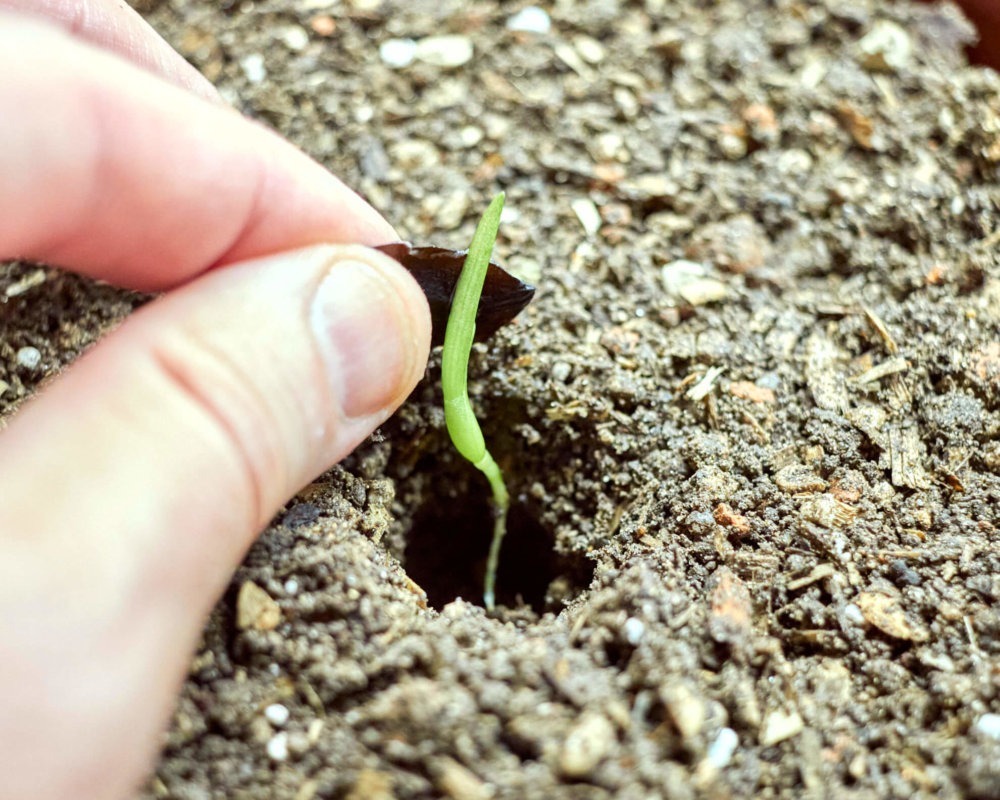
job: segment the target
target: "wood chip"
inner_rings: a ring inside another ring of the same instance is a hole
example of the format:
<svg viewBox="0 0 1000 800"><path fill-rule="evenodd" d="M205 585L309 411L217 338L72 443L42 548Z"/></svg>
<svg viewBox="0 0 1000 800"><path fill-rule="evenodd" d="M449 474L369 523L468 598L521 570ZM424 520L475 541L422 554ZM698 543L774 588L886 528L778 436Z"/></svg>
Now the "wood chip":
<svg viewBox="0 0 1000 800"><path fill-rule="evenodd" d="M689 400L698 401L703 399L712 392L715 383L717 379L724 371L725 367L712 367L706 373L698 382L687 391L686 396Z"/></svg>
<svg viewBox="0 0 1000 800"><path fill-rule="evenodd" d="M750 594L742 580L728 567L723 566L717 569L709 579L708 584L710 614L708 623L709 633L716 642L737 645L744 643L751 633L752 625L752 604Z"/></svg>
<svg viewBox="0 0 1000 800"><path fill-rule="evenodd" d="M737 513L727 503L720 503L714 510L713 515L716 522L725 527L732 528L734 532L741 536L748 534L751 529L749 521L746 517Z"/></svg>
<svg viewBox="0 0 1000 800"><path fill-rule="evenodd" d="M907 371L910 366L909 362L904 358L896 356L872 367L857 377L854 382L859 385L863 385L875 382L889 376Z"/></svg>
<svg viewBox="0 0 1000 800"><path fill-rule="evenodd" d="M864 306L863 311L869 323L880 337L884 343L888 352L893 355L897 354L898 350L898 346L888 329L886 325L875 313L872 309Z"/></svg>
<svg viewBox="0 0 1000 800"><path fill-rule="evenodd" d="M824 491L827 487L827 483L808 466L803 464L791 464L778 471L774 477L774 484L783 491L792 494L798 494Z"/></svg>
<svg viewBox="0 0 1000 800"><path fill-rule="evenodd" d="M924 448L917 429L893 427L889 430L888 445L888 452L891 474L891 480L894 485L914 489L924 489L929 487L931 482L923 466Z"/></svg>
<svg viewBox="0 0 1000 800"><path fill-rule="evenodd" d="M803 519L829 529L841 528L850 524L854 520L858 513L856 509L840 501L830 493L823 493L810 498L802 504L799 513Z"/></svg>
<svg viewBox="0 0 1000 800"><path fill-rule="evenodd" d="M774 390L765 387L761 387L754 383L749 381L736 381L729 384L729 392L736 397L760 404L773 404L776 400L776 396Z"/></svg>
<svg viewBox="0 0 1000 800"><path fill-rule="evenodd" d="M843 354L832 340L822 332L816 331L809 336L805 349L806 358L805 369L806 382L814 402L820 409L842 412L851 407L851 402L842 368Z"/></svg>
<svg viewBox="0 0 1000 800"><path fill-rule="evenodd" d="M829 563L822 563L814 566L809 574L787 582L786 587L788 591L795 591L825 579L833 575L836 571L833 565Z"/></svg>
<svg viewBox="0 0 1000 800"><path fill-rule="evenodd" d="M929 634L923 627L911 623L907 617L898 599L878 592L862 592L854 599L856 604L867 622L891 637L908 641L923 642L928 640Z"/></svg>
<svg viewBox="0 0 1000 800"><path fill-rule="evenodd" d="M847 101L843 101L837 107L837 114L841 123L852 139L858 146L866 150L872 149L872 135L874 131L874 124L870 117L866 116Z"/></svg>

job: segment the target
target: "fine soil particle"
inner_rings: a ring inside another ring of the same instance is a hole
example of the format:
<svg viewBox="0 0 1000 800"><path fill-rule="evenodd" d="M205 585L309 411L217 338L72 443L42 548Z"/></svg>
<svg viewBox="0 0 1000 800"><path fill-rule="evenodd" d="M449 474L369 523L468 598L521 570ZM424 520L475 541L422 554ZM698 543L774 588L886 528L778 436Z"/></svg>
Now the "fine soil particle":
<svg viewBox="0 0 1000 800"><path fill-rule="evenodd" d="M466 247L479 214L500 187L509 198L496 257L539 289L521 318L473 353L469 389L516 502L498 578L500 613L489 619L478 595L491 525L484 481L451 450L443 425L437 356L410 401L367 444L296 497L261 537L211 617L146 798L728 798L1000 798L1000 330L1000 79L964 61L973 30L953 6L867 0L556 0L530 33L506 25L526 4L448 0L261 0L251 3L143 2L150 21L243 111L274 127L357 188L413 243ZM3 269L0 380L8 410L131 308L138 298L21 263Z"/></svg>

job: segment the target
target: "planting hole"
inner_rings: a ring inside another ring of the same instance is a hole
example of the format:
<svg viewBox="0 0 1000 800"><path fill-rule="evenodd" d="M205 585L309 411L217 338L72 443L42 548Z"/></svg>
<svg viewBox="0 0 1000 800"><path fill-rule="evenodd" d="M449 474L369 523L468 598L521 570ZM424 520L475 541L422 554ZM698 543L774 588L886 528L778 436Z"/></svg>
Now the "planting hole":
<svg viewBox="0 0 1000 800"><path fill-rule="evenodd" d="M404 565L409 576L426 592L429 604L438 610L458 597L482 606L484 571L493 528L491 509L485 498L478 500L467 498L460 502L433 500L425 504L415 515L413 526L408 533ZM553 551L553 538L523 504L514 502L509 510L506 535L500 555L496 586L497 604L513 608L528 605L537 613L560 611L564 602L588 587L594 572L590 562L580 557L563 557Z"/></svg>

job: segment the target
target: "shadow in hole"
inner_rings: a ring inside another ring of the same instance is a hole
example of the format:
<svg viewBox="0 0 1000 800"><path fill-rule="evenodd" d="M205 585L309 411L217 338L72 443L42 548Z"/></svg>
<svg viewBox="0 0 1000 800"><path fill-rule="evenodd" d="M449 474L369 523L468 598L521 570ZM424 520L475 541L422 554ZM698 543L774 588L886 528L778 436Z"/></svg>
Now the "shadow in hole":
<svg viewBox="0 0 1000 800"><path fill-rule="evenodd" d="M430 500L416 513L413 526L408 533L404 564L407 573L427 594L429 604L438 610L458 597L481 606L486 559L493 528L492 512L486 498L469 498L458 500ZM585 590L593 576L593 566L583 557L563 557L553 551L553 537L537 521L524 504L513 503L508 514L507 533L502 546L496 584L497 604L514 608L525 603L538 613L561 610L547 607L546 598L551 582L559 577L577 591Z"/></svg>

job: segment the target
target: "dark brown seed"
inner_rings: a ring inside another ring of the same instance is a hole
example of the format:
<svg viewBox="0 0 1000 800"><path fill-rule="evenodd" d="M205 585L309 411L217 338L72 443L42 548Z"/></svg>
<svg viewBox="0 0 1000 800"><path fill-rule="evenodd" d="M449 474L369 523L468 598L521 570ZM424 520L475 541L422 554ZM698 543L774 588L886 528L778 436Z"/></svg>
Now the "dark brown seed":
<svg viewBox="0 0 1000 800"><path fill-rule="evenodd" d="M380 246L376 248L401 263L414 277L428 298L432 320L432 347L442 344L456 284L461 273L467 251L428 246L415 247L407 242L398 242ZM488 268L477 314L475 341L485 341L500 327L514 319L533 297L536 288L521 281L491 261Z"/></svg>

